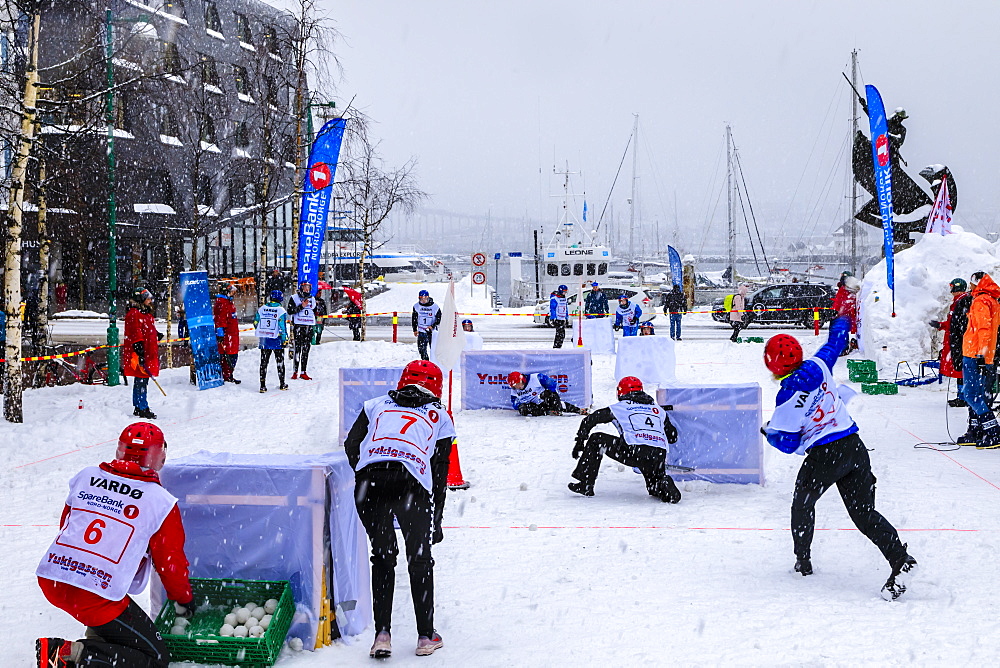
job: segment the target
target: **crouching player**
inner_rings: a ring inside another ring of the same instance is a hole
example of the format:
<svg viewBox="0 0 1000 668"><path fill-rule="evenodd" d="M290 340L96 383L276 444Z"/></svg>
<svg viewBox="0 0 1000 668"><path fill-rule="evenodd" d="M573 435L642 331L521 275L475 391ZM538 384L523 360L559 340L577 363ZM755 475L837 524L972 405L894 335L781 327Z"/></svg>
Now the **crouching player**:
<svg viewBox="0 0 1000 668"><path fill-rule="evenodd" d="M84 468L70 482L70 493L62 514L59 532L35 571L45 599L88 627L85 638L76 642L55 638L41 638L36 641L37 668L64 668L98 666L118 666L132 668L166 668L170 660L166 646L152 621L128 594L140 594L148 583L151 567L156 569L170 599L180 603L179 616L190 617L193 612L187 560L184 553L185 535L176 499L160 485L157 473L165 462L167 445L161 430L149 422L137 422L122 431L114 461Z"/></svg>
<svg viewBox="0 0 1000 668"><path fill-rule="evenodd" d="M576 414L587 414L587 409L578 407L567 402L562 401L558 393L556 380L544 374L537 373L525 374L515 371L508 375L508 384L511 389L511 406L523 416L560 415L564 412Z"/></svg>
<svg viewBox="0 0 1000 668"><path fill-rule="evenodd" d="M584 419L578 430L572 456L579 461L572 475L578 482L568 484L569 490L585 496L592 496L602 457L607 456L625 465L637 468L643 476L649 494L667 503L678 503L682 496L665 467L668 445L677 442L677 431L668 418L664 407L656 405L652 397L644 392L641 380L632 376L621 378L617 388L618 402L606 408L595 411ZM600 432L591 434L593 427L605 423L612 423L619 432L619 437Z"/></svg>
<svg viewBox="0 0 1000 668"><path fill-rule="evenodd" d="M900 540L895 529L874 507L876 479L872 472L868 452L858 433L858 428L848 412L845 399L852 390L839 387L831 372L847 342L851 319L842 315L831 323L828 341L814 356L803 361L802 347L794 337L783 333L772 337L765 346L764 363L781 383L772 420L761 429L771 445L783 452L806 455L795 482L791 513L791 529L796 560L794 570L804 576L812 575L811 549L815 520L815 503L835 483L850 516L857 528L877 546L891 566L891 573L881 592L884 599L895 600L905 592L916 563Z"/></svg>
<svg viewBox="0 0 1000 668"><path fill-rule="evenodd" d="M449 458L456 433L452 419L440 402L443 376L439 367L430 361L412 361L405 367L395 391L365 402L345 441L345 452L356 473L355 501L358 514L371 542L371 583L376 637L369 655L374 658L391 657L391 618L398 547L393 521L394 515L402 532L406 550L411 593L418 635L416 655L426 656L443 647L442 637L434 630L434 594L432 546L444 539L441 524L445 500Z"/></svg>

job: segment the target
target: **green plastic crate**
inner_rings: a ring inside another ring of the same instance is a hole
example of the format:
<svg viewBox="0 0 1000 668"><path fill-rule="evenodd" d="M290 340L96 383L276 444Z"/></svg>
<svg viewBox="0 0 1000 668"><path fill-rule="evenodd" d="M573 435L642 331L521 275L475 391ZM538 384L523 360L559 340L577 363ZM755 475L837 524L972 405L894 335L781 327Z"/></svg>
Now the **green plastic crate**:
<svg viewBox="0 0 1000 668"><path fill-rule="evenodd" d="M870 395L894 395L898 393L898 387L895 383L887 381L880 381L873 383L866 383L862 384L862 393Z"/></svg>
<svg viewBox="0 0 1000 668"><path fill-rule="evenodd" d="M287 636L294 611L294 604L289 583L285 581L253 581L237 579L225 579L191 578L196 613L190 621L186 635L169 634L176 618L173 601L167 601L154 621L169 649L172 662L186 661L212 665L219 664L244 668L265 668L273 665ZM239 638L218 635L218 631L235 604L253 600L262 603L273 598L279 602L264 636L257 638Z"/></svg>
<svg viewBox="0 0 1000 668"><path fill-rule="evenodd" d="M868 372L876 372L876 365L874 361L862 359L848 359L847 362L848 369L851 371Z"/></svg>
<svg viewBox="0 0 1000 668"><path fill-rule="evenodd" d="M849 379L851 382L868 383L874 383L878 382L877 372L875 371L870 372L854 370L849 370Z"/></svg>
<svg viewBox="0 0 1000 668"><path fill-rule="evenodd" d="M747 337L743 339L743 342L750 343L764 343L763 337L753 336L751 337Z"/></svg>

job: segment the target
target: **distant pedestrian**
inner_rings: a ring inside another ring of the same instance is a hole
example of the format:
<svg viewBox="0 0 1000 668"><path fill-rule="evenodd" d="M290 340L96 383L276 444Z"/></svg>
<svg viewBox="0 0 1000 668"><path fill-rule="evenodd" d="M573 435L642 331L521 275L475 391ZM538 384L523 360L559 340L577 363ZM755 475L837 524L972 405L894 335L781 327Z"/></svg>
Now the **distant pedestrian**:
<svg viewBox="0 0 1000 668"><path fill-rule="evenodd" d="M597 282L592 282L590 291L585 300L585 317L589 319L608 317L609 311L609 305L607 296Z"/></svg>
<svg viewBox="0 0 1000 668"><path fill-rule="evenodd" d="M417 303L413 306L411 318L413 332L417 339L418 352L422 360L429 360L429 349L431 345L434 332L440 324L442 316L441 308L436 305L427 290L420 290Z"/></svg>
<svg viewBox="0 0 1000 668"><path fill-rule="evenodd" d="M285 385L285 370L284 349L287 338L287 313L281 304L283 297L282 291L274 290L269 295L269 301L264 305L259 307L254 319L255 329L255 336L259 338L260 358L260 393L267 392L266 381L268 362L272 354L275 358L280 390L287 390L289 386Z"/></svg>
<svg viewBox="0 0 1000 668"><path fill-rule="evenodd" d="M66 310L67 299L68 295L68 289L64 281L60 280L57 284L54 291L57 312L61 312Z"/></svg>
<svg viewBox="0 0 1000 668"><path fill-rule="evenodd" d="M948 401L950 407L968 407L962 396L963 379L962 374L962 346L965 332L968 322L968 312L972 297L968 290L968 283L963 278L956 278L951 281L949 285L953 301L950 306L948 315L944 322L930 321L930 326L943 331L943 342L940 358L940 371L942 375L956 379L957 385L957 397Z"/></svg>
<svg viewBox="0 0 1000 668"><path fill-rule="evenodd" d="M567 322L569 317L568 304L566 293L569 288L565 285L559 285L557 290L551 293L549 307L549 319L550 323L556 330L554 339L553 348L561 348L564 341Z"/></svg>
<svg viewBox="0 0 1000 668"><path fill-rule="evenodd" d="M234 372L240 350L239 325L233 300L236 290L235 285L223 286L213 300L213 314L222 371L224 381L236 384L242 383L234 377Z"/></svg>
<svg viewBox="0 0 1000 668"><path fill-rule="evenodd" d="M628 296L623 293L619 297L615 315L614 330L621 330L626 337L635 336L638 334L638 328L642 314L642 310L638 303L631 302Z"/></svg>
<svg viewBox="0 0 1000 668"><path fill-rule="evenodd" d="M278 269L273 269L270 276L267 279L265 283L265 293L269 295L275 291L280 291L284 293L286 286L285 280Z"/></svg>
<svg viewBox="0 0 1000 668"><path fill-rule="evenodd" d="M740 330L746 327L746 296L748 289L747 284L741 284L738 289L732 300L732 308L729 314L730 324L733 330L730 340L736 343Z"/></svg>
<svg viewBox="0 0 1000 668"><path fill-rule="evenodd" d="M328 313L326 301L317 292L316 301L316 324L313 329L313 345L320 345L326 321L325 317Z"/></svg>
<svg viewBox="0 0 1000 668"><path fill-rule="evenodd" d="M978 272L972 276L977 282L968 314L968 323L963 340L963 397L968 405L969 421L968 431L957 440L957 444L975 445L980 449L992 449L1000 447L1000 427L991 408L990 386L995 373L994 367L1000 321L1000 304L996 303L1000 295L1000 288L988 273Z"/></svg>
<svg viewBox="0 0 1000 668"><path fill-rule="evenodd" d="M669 313L670 329L670 337L675 340L681 340L681 330L682 316L687 310L686 298L681 290L681 286L674 284L672 291L668 292L665 297L664 312Z"/></svg>
<svg viewBox="0 0 1000 668"><path fill-rule="evenodd" d="M317 321L316 314L317 303L315 298L312 294L312 285L308 282L304 281L300 283L298 291L290 297L286 307L287 312L291 317L293 328L293 335L294 347L292 379L312 380L307 373L309 354L313 336L313 329Z"/></svg>
<svg viewBox="0 0 1000 668"><path fill-rule="evenodd" d="M157 417L149 408L147 391L149 379L159 375L159 361L158 342L162 335L157 331L153 314L153 301L151 293L143 288L137 288L131 295L132 306L126 312L122 371L123 375L133 378L133 415L153 420Z"/></svg>

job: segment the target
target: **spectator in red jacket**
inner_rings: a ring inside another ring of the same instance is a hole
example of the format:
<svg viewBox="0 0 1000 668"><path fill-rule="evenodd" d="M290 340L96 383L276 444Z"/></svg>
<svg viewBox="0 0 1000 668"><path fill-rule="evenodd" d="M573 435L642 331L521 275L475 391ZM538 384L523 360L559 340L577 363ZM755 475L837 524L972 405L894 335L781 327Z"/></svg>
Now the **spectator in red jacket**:
<svg viewBox="0 0 1000 668"><path fill-rule="evenodd" d="M967 282L961 278L954 278L949 285L953 300L950 306L948 314L944 321L929 321L930 326L943 332L943 341L940 356L940 375L957 379L958 397L948 401L949 405L953 407L967 407L966 403L962 397L962 365L961 344L967 322L968 303L964 308L959 307L959 300L968 295L967 288ZM967 301L971 304L971 296Z"/></svg>
<svg viewBox="0 0 1000 668"><path fill-rule="evenodd" d="M85 468L70 481L70 492L62 513L59 534L42 557L35 575L46 599L88 627L85 639L72 641L56 638L39 638L36 643L37 668L69 668L73 666L118 666L132 668L167 668L170 659L167 647L151 620L128 594L139 594L146 588L152 567L156 569L169 598L178 603L177 616L189 619L193 611L193 598L184 548L185 536L176 498L161 486L157 473L165 463L167 446L162 431L153 423L139 422L128 426L121 434L114 460Z"/></svg>
<svg viewBox="0 0 1000 668"><path fill-rule="evenodd" d="M155 420L156 416L149 408L147 397L148 379L159 375L159 360L158 343L162 335L157 331L153 314L152 294L144 288L136 288L131 297L133 304L126 314L125 321L125 339L122 348L122 374L133 378L133 394L134 416Z"/></svg>
<svg viewBox="0 0 1000 668"><path fill-rule="evenodd" d="M232 285L220 289L213 301L213 313L222 370L224 381L236 384L242 382L234 378L234 372L240 348L239 329L239 324L233 299L236 293L236 285Z"/></svg>

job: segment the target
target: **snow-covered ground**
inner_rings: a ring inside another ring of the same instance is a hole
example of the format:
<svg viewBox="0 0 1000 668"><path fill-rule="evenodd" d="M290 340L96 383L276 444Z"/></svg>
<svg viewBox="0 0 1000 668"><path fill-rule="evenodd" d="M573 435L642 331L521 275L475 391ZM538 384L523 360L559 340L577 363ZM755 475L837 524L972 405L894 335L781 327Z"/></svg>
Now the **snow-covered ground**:
<svg viewBox="0 0 1000 668"><path fill-rule="evenodd" d="M996 660L1000 646L995 620L1000 612L1000 452L967 449L945 452L913 448L918 441L947 441L945 386L902 388L898 396L858 396L851 404L878 476L878 508L899 530L919 564L919 576L901 603L885 603L877 594L889 571L877 550L854 529L835 490L819 501L812 578L795 575L788 526L792 486L800 459L767 448L765 487L685 483L680 505L666 505L646 495L640 476L606 459L593 499L569 493L572 440L580 417L521 418L508 411L456 412L463 471L472 489L448 494L444 542L436 547L436 623L446 647L429 659L413 657L416 635L404 566L397 568L392 665L533 666L574 665L984 665ZM76 386L26 391L24 425L0 424L0 442L6 461L0 481L0 571L5 575L0 637L6 649L2 665L29 666L36 636L78 637L80 625L44 600L33 578L35 564L54 534L69 477L83 466L111 458L119 431L131 421L130 389ZM236 452L320 453L337 449L337 367L399 365L415 357L412 336L405 343L333 341L312 349L312 382L292 381L291 392L256 393L257 351L243 352L237 372L245 383L200 393L187 383L187 369L169 370L161 377L167 399L151 388L150 402L177 458L202 449ZM685 319L684 341L675 347L681 382L760 381L769 406L777 387L762 367L760 344L731 344L728 328L697 315ZM530 317L477 318L488 348L547 347L554 331L530 325ZM368 664L369 633L354 642L283 657L277 665L289 668ZM594 356L595 406L614 401L613 358ZM801 329L793 331L810 350L822 340ZM951 432L958 435L965 410L950 410ZM409 310L419 285L403 299L400 285L392 288ZM766 336L784 330L754 327L748 334Z"/></svg>

